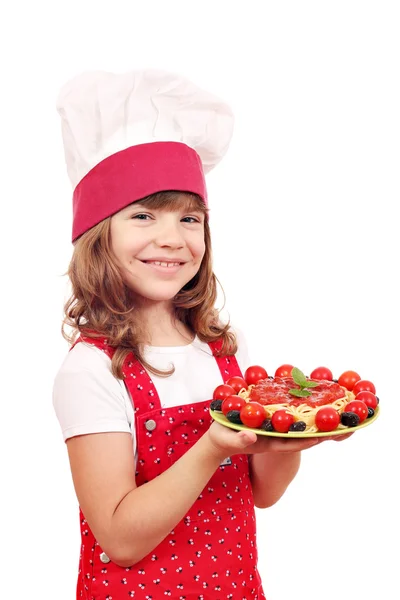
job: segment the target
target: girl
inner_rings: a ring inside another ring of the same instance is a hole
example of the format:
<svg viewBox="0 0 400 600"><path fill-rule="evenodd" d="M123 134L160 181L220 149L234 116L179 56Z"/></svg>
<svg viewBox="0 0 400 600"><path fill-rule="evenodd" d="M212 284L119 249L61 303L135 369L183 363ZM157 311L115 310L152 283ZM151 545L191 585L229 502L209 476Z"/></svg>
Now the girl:
<svg viewBox="0 0 400 600"><path fill-rule="evenodd" d="M214 387L248 367L243 336L221 321L215 308L216 280L212 267L210 234L204 173L214 167L227 150L232 130L232 114L225 104L178 76L151 70L120 75L87 72L64 86L57 105L62 118L67 167L74 187L73 254L68 273L73 293L67 302L64 335L73 345L55 379L53 403L66 441L75 489L80 508L81 544L77 597L90 600L160 599L166 597L182 600L219 599L261 600L264 596L257 566L256 526L254 507L266 508L278 501L298 471L301 451L319 442L312 440L259 438L251 431L236 432L211 421L208 404Z"/></svg>

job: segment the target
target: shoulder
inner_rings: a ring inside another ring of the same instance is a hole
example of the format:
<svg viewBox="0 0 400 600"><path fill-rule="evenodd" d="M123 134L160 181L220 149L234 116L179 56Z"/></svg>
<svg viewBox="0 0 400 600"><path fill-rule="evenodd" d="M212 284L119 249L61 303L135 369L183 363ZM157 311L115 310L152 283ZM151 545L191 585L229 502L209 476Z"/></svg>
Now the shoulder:
<svg viewBox="0 0 400 600"><path fill-rule="evenodd" d="M60 370L79 368L79 366L91 367L92 366L97 366L102 362L106 364L111 361L110 360L106 353L101 350L94 345L86 342L79 342L68 352L61 366Z"/></svg>
<svg viewBox="0 0 400 600"><path fill-rule="evenodd" d="M66 356L56 375L54 382L55 389L61 384L68 383L73 384L74 382L78 384L85 380L90 379L100 382L108 383L112 385L115 381L118 386L118 381L112 376L110 358L102 351L93 345L82 342L80 342L71 349Z"/></svg>
<svg viewBox="0 0 400 600"><path fill-rule="evenodd" d="M74 435L114 430L119 431L129 431L128 413L129 401L124 383L114 377L111 371L111 361L106 354L94 346L79 342L66 356L54 379L53 388L53 405L65 439Z"/></svg>

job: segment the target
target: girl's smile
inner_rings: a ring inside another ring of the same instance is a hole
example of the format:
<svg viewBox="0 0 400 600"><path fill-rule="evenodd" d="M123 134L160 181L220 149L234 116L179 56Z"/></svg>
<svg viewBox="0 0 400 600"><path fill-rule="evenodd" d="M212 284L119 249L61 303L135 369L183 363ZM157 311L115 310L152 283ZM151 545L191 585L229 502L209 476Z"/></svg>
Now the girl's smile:
<svg viewBox="0 0 400 600"><path fill-rule="evenodd" d="M181 261L173 261L166 259L162 260L141 260L140 262L146 267L151 270L152 273L164 278L168 278L172 277L176 274L183 268L186 263Z"/></svg>

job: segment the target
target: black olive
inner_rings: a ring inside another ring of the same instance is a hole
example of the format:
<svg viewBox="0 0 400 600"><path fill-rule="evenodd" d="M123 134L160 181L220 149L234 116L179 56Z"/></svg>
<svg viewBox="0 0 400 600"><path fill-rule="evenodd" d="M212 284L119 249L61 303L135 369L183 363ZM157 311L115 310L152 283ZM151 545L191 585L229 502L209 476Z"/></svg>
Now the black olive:
<svg viewBox="0 0 400 600"><path fill-rule="evenodd" d="M305 431L306 427L306 423L303 421L296 421L298 422L294 422L289 428L289 431L298 432L300 432Z"/></svg>
<svg viewBox="0 0 400 600"><path fill-rule="evenodd" d="M221 411L222 401L223 400L213 400L210 405L210 409L216 411Z"/></svg>
<svg viewBox="0 0 400 600"><path fill-rule="evenodd" d="M227 419L231 422L237 424L242 424L242 422L240 418L240 411L236 410L230 410L226 415Z"/></svg>
<svg viewBox="0 0 400 600"><path fill-rule="evenodd" d="M343 412L341 415L341 423L347 427L354 427L358 425L360 421L360 417L355 413L351 412Z"/></svg>
<svg viewBox="0 0 400 600"><path fill-rule="evenodd" d="M259 428L264 431L269 432L275 431L274 430L274 428L273 428L271 419L265 419Z"/></svg>

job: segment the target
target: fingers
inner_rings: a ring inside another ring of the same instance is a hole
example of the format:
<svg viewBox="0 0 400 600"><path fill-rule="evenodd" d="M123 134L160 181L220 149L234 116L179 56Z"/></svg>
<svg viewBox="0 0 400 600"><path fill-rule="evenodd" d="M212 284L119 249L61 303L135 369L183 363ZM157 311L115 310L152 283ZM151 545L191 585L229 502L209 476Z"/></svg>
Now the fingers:
<svg viewBox="0 0 400 600"><path fill-rule="evenodd" d="M299 452L305 450L314 446L318 445L322 440L315 438L305 439L303 438L298 440L291 438L287 439L281 438L271 438L270 446L268 450L272 452L282 452L286 453L295 452Z"/></svg>
<svg viewBox="0 0 400 600"><path fill-rule="evenodd" d="M253 432L249 430L235 431L224 426L218 423L214 422L209 429L208 434L214 446L218 449L225 455L229 454L230 455L244 452L249 454L253 451L249 449L257 442L257 435Z"/></svg>
<svg viewBox="0 0 400 600"><path fill-rule="evenodd" d="M239 441L239 443L240 447L245 448L253 444L257 441L257 435L253 432L249 431L245 430L247 431L240 431L236 436Z"/></svg>
<svg viewBox="0 0 400 600"><path fill-rule="evenodd" d="M353 432L345 434L336 436L332 436L330 439L334 439L332 440L339 442L344 440L347 439L352 436L354 432Z"/></svg>

